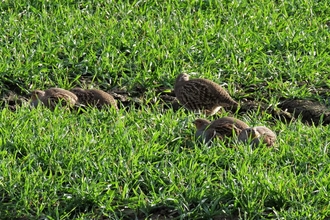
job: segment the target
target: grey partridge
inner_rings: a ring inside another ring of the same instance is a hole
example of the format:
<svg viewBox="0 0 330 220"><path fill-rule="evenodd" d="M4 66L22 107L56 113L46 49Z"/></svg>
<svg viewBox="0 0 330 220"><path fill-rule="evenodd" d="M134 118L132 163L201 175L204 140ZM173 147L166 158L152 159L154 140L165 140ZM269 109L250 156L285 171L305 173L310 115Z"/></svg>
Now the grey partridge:
<svg viewBox="0 0 330 220"><path fill-rule="evenodd" d="M256 147L260 145L262 143L269 147L273 146L277 138L276 134L271 130L268 128L264 126L257 126L255 127L247 128L241 131L241 132L238 137L238 140L243 142L245 143L249 141L251 141L251 145L254 147Z"/></svg>
<svg viewBox="0 0 330 220"><path fill-rule="evenodd" d="M43 91L41 90L34 90L31 94L31 105L35 107L41 102L44 105L52 110L54 110L56 106L60 103L61 103L62 106L70 107L69 108L73 107L76 103L78 99L76 95L69 91L64 89L58 88L51 88Z"/></svg>
<svg viewBox="0 0 330 220"><path fill-rule="evenodd" d="M194 123L197 129L195 136L196 136L196 140L202 142L206 144L210 144L212 140L216 137L221 139L222 140L223 140L227 137L233 137L233 135L237 135L244 129L249 127L246 123L238 119L231 117L223 117L211 122L205 119L195 119Z"/></svg>
<svg viewBox="0 0 330 220"><path fill-rule="evenodd" d="M101 90L95 89L86 89L78 88L74 88L70 90L70 91L75 94L78 98L79 103L88 106L94 106L100 109L104 106L113 106L117 111L118 109L117 104L113 96L108 93Z"/></svg>
<svg viewBox="0 0 330 220"><path fill-rule="evenodd" d="M174 87L174 91L176 96L179 101L186 109L194 111L201 111L207 115L213 115L218 112L221 107L237 107L238 103L230 96L226 90L216 83L210 80L206 79L196 78L198 79L189 79L190 75L184 73L179 75L176 79Z"/></svg>

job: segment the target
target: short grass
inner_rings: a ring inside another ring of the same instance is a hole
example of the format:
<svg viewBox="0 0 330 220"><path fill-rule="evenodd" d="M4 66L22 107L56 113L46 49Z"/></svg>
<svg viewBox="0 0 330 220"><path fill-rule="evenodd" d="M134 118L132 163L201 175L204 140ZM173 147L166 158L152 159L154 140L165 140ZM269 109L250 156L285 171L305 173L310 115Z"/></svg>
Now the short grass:
<svg viewBox="0 0 330 220"><path fill-rule="evenodd" d="M46 217L50 219L78 218L78 219L107 217L112 218L142 218L150 216L159 209L181 218L197 218L232 217L246 219L274 218L293 219L304 217L310 219L323 219L330 216L329 210L329 153L327 137L330 133L327 127L308 127L299 122L287 125L279 122L270 126L280 135L275 149L263 147L253 150L248 146L232 143L232 149L219 142L215 144L211 148L195 145L192 120L197 116L180 111L175 113L170 110L159 115L159 110L147 108L128 112L107 110L102 111L90 110L85 114L68 113L58 109L54 112L41 108L34 109L20 108L16 114L4 109L1 115L1 184L2 204L0 210L1 216L5 218L27 218ZM256 117L247 119L257 122L262 119Z"/></svg>
<svg viewBox="0 0 330 220"><path fill-rule="evenodd" d="M209 147L195 145L193 121L196 117L193 113L166 111L156 105L116 112L110 109L99 111L91 109L82 114L72 113L58 109L54 112L41 108L31 109L24 105L12 113L5 107L0 113L0 190L1 196L0 217L6 219L27 219L46 218L51 219L154 218L159 214L185 219L231 218L238 219L330 219L328 126L306 126L298 120L287 124L271 120L271 116L261 112L254 112L244 115L235 115L253 125L267 125L276 131L279 139L275 149L261 148L255 149L233 142L231 148L219 142ZM330 50L330 6L328 1L296 0L278 1L165 1L60 1L4 1L0 5L0 53L0 83L2 95L12 90L25 95L35 88L43 89L54 86L69 88L74 86L97 87L108 90L116 88L132 91L136 88L144 88L146 102L154 96L158 88L172 88L175 77L180 72L196 73L192 76L212 79L227 88L236 100L251 97L275 106L281 98L303 98L314 99L327 103L329 94L318 95L319 88L329 88ZM247 93L251 87L258 88L254 93Z"/></svg>

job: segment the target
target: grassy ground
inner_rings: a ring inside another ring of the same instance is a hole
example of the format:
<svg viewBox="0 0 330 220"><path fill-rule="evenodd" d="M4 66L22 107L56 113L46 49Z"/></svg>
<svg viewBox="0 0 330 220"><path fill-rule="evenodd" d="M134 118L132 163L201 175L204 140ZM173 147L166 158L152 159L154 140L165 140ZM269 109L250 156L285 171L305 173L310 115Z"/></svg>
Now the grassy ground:
<svg viewBox="0 0 330 220"><path fill-rule="evenodd" d="M1 196L0 217L7 219L33 219L45 217L49 219L155 218L159 215L170 217L192 219L323 219L330 218L329 186L330 178L328 139L330 131L328 126L306 126L298 120L287 124L274 120L267 113L255 112L235 116L253 125L267 125L277 132L279 139L275 149L261 148L253 150L248 146L232 142L232 149L220 142L209 148L195 145L193 121L196 115L182 111L165 111L157 105L115 112L111 110L98 111L91 109L83 114L64 112L59 108L54 112L41 108L31 110L24 105L13 112L5 108L0 112L0 190ZM0 43L0 83L2 95L12 91L25 95L33 89L42 89L54 86L69 88L74 86L97 87L107 90L119 88L131 91L143 88L146 102L154 96L158 88L172 88L175 76L182 72L196 72L194 76L212 79L225 87L236 100L251 98L276 106L281 98L306 98L328 103L328 93L318 94L320 89L329 89L330 49L329 39L330 23L330 4L326 1L299 0L291 1L169 1L165 3L153 1L42 1L5 1L0 4ZM258 88L252 93L248 92L251 87Z"/></svg>

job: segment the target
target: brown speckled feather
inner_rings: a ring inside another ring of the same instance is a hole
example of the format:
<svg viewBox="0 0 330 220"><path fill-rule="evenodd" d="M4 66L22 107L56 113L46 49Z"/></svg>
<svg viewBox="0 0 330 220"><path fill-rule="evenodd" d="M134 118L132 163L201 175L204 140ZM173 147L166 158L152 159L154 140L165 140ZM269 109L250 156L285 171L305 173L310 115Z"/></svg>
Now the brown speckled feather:
<svg viewBox="0 0 330 220"><path fill-rule="evenodd" d="M204 110L207 115L213 115L218 111L220 107L225 107L236 106L239 104L232 99L228 92L219 85L209 80L205 79L193 79L189 80L189 74L180 74L177 78L174 88L175 94L177 98L183 106L189 110L194 110L192 111L200 110Z"/></svg>
<svg viewBox="0 0 330 220"><path fill-rule="evenodd" d="M86 89L86 90L79 88L74 88L70 90L70 91L77 95L79 102L79 103L89 106L87 105L98 107L96 108L101 108L106 105L111 106L113 106L117 111L118 109L117 104L114 98L110 94L105 92L101 90L95 89Z"/></svg>
<svg viewBox="0 0 330 220"><path fill-rule="evenodd" d="M33 91L31 97L31 104L32 106L36 106L41 102L47 107L53 110L55 109L56 105L60 104L59 103L63 106L70 107L70 108L76 104L77 100L78 99L76 95L67 90L59 88L51 88L44 91L38 90Z"/></svg>
<svg viewBox="0 0 330 220"><path fill-rule="evenodd" d="M273 146L276 141L277 137L275 133L271 130L268 128L264 126L257 126L255 127L249 128L242 130L238 137L238 140L243 142L245 143L251 140L251 142L252 146L256 147L259 146L260 143L264 143L265 145L269 147Z"/></svg>
<svg viewBox="0 0 330 220"><path fill-rule="evenodd" d="M244 129L249 127L246 123L238 119L231 117L224 117L216 120L211 123L210 128L215 130L218 137L222 138L227 137L232 137L234 134L237 135Z"/></svg>
<svg viewBox="0 0 330 220"><path fill-rule="evenodd" d="M211 122L207 121L209 120L201 119L197 119L194 121L194 125L195 123L197 129L196 134L196 138L197 140L201 140L208 144L211 142L213 138L217 137L223 140L227 137L233 137L233 135L237 135L244 129L249 127L246 123L238 119L230 117L224 117Z"/></svg>
<svg viewBox="0 0 330 220"><path fill-rule="evenodd" d="M46 97L41 99L41 100L45 105L46 106L53 110L56 106L60 104L62 106L68 106L72 107L75 103L74 97L73 99L71 95L60 93L55 93L57 94L52 94L48 96L44 96Z"/></svg>

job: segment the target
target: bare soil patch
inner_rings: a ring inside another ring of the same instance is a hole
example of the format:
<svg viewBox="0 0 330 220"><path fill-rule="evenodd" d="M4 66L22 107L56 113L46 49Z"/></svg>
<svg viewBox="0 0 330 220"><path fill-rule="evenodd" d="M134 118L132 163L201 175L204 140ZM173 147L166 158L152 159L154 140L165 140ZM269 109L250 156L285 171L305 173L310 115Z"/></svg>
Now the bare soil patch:
<svg viewBox="0 0 330 220"><path fill-rule="evenodd" d="M287 123L294 120L300 116L303 122L309 125L313 124L317 125L321 124L326 125L330 123L330 109L325 105L317 101L300 99L284 99L276 106L272 106L260 101L245 98L245 99L240 100L240 107L238 111L239 114L244 114L250 112L262 111L272 115L274 119L277 119ZM132 107L139 108L143 105L144 94L144 90L137 88L137 90L130 92L123 90L116 89L108 92L113 95L119 104L119 107L123 107L128 109ZM28 93L24 95L17 92L18 88L13 90L4 95L1 100L1 108L8 107L10 110L15 111L17 106L28 105L29 99ZM181 106L175 97L174 91L168 92L162 92L169 89L159 88L159 91L155 92L160 95L154 100L160 100L161 107L165 110L171 108L175 111L181 108ZM321 96L325 96L329 93L328 89L320 89L317 95ZM225 109L233 112L237 109ZM156 102L150 102L150 104L155 104Z"/></svg>

